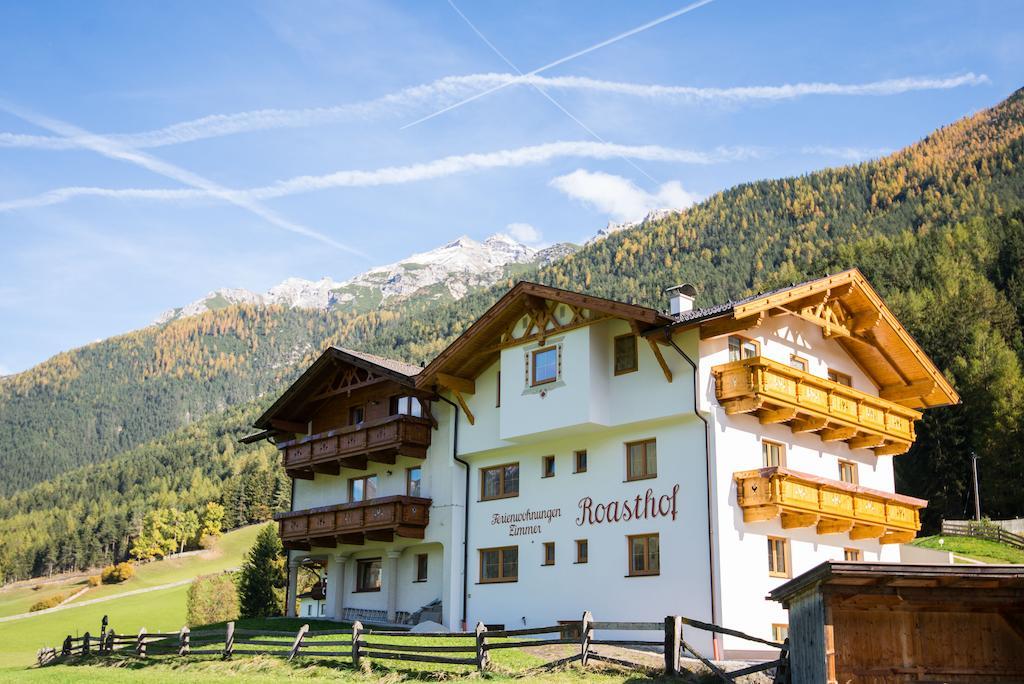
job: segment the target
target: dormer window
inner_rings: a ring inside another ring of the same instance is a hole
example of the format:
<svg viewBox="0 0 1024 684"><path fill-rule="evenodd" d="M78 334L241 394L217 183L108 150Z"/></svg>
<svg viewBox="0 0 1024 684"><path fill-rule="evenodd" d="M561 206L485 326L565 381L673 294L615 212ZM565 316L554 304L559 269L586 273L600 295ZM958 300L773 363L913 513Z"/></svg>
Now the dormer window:
<svg viewBox="0 0 1024 684"><path fill-rule="evenodd" d="M531 381L532 387L557 381L558 375L558 348L554 346L534 350L531 355Z"/></svg>
<svg viewBox="0 0 1024 684"><path fill-rule="evenodd" d="M756 357L760 354L759 344L755 341L736 335L732 335L728 339L729 362Z"/></svg>

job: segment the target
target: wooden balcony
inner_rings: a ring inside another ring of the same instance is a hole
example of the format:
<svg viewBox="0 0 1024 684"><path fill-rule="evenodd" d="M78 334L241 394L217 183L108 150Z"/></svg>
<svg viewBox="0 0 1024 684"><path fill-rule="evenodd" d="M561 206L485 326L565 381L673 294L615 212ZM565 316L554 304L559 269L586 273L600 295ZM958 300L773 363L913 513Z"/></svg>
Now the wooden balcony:
<svg viewBox="0 0 1024 684"><path fill-rule="evenodd" d="M335 547L339 545L361 545L368 541L392 542L394 538L423 539L425 528L429 522L429 511L431 499L406 496L389 496L358 502L276 514L275 519L279 524L279 533L285 548L307 550L313 547Z"/></svg>
<svg viewBox="0 0 1024 684"><path fill-rule="evenodd" d="M313 479L316 472L338 475L342 467L366 470L368 460L393 465L398 455L424 459L431 442L431 424L430 419L406 415L397 415L374 421L368 421L359 425L341 428L278 444L285 469L291 478Z"/></svg>
<svg viewBox="0 0 1024 684"><path fill-rule="evenodd" d="M918 411L762 357L754 357L717 366L712 369L716 379L716 396L728 415L756 413L762 424L787 423L794 432L815 432L825 441L844 441L853 449L872 449L878 456L904 454L915 440L914 422L922 416Z"/></svg>
<svg viewBox="0 0 1024 684"><path fill-rule="evenodd" d="M926 501L899 494L870 489L849 483L831 480L778 467L733 473L737 488L737 503L743 509L744 522L756 522L780 518L783 529L816 526L817 533L823 535L848 533L851 540L879 539L881 543L905 543L912 540L920 528L919 510L927 505Z"/></svg>

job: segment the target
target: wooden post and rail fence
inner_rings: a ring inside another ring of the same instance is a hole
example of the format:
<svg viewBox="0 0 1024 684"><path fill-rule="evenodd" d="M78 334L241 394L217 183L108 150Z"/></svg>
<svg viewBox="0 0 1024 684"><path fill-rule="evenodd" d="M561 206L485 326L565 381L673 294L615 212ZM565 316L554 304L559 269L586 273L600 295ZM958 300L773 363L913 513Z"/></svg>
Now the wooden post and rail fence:
<svg viewBox="0 0 1024 684"><path fill-rule="evenodd" d="M992 522L968 520L961 521L943 520L941 527L941 534L945 536L961 536L981 538L1011 546L1018 549L1024 550L1024 536L1017 535Z"/></svg>
<svg viewBox="0 0 1024 684"><path fill-rule="evenodd" d="M702 663L720 682L732 682L738 677L759 672L773 671L776 684L789 684L789 643L778 643L719 626L679 616L667 616L662 622L600 622L587 610L580 621L532 628L491 630L479 622L473 632L421 633L369 629L357 621L349 628L313 630L305 623L296 632L238 628L230 621L223 630L203 629L192 631L186 626L177 632L148 632L144 627L136 634L117 634L104 623L99 638L86 633L79 637L68 635L59 650L51 648L40 649L37 660L41 666L84 657L106 657L115 655L140 658L202 656L215 656L225 660L247 655L277 655L290 661L299 658L348 658L357 669L363 660L389 660L473 667L482 672L492 668L491 652L504 649L529 649L559 645L575 648L571 654L539 666L536 670L546 670L578 662L584 667L596 661L632 668L642 668L646 665L628 660L628 656L614 657L601 647L631 648L664 653L664 672L668 675L688 675L679 663L688 654ZM776 659L727 672L696 650L685 636L693 629L732 636L765 645L780 652ZM607 632L652 632L651 638L608 638ZM421 642L441 640L442 644Z"/></svg>

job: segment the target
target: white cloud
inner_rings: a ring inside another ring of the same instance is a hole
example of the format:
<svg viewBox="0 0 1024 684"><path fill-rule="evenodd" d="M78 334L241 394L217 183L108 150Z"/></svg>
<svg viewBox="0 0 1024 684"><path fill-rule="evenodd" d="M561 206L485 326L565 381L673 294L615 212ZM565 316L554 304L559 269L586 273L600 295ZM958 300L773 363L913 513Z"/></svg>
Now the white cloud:
<svg viewBox="0 0 1024 684"><path fill-rule="evenodd" d="M878 158L890 154L893 150L886 148L865 148L846 146L842 147L817 145L819 146L806 146L801 149L801 153L814 156L837 157L841 159L855 162Z"/></svg>
<svg viewBox="0 0 1024 684"><path fill-rule="evenodd" d="M147 131L105 135L107 139L134 148L153 148L242 133L276 129L297 128L356 120L371 120L388 116L397 116L427 108L447 107L467 97L503 87L523 85L561 91L590 92L635 97L667 103L776 101L811 96L889 96L923 90L942 90L990 83L988 76L970 73L948 78L912 77L848 84L821 82L715 88L632 83L601 80L575 76L553 77L492 73L445 77L429 83L411 87L371 100L341 105L300 109L265 109L226 114L215 114ZM0 147L14 147L59 150L77 149L83 145L73 137L33 135L0 132Z"/></svg>
<svg viewBox="0 0 1024 684"><path fill-rule="evenodd" d="M552 179L550 185L568 196L610 216L613 221L638 221L654 209L681 209L689 206L701 199L699 195L686 191L678 181L671 181L663 184L653 193L647 192L628 179L615 175L578 169L572 173Z"/></svg>
<svg viewBox="0 0 1024 684"><path fill-rule="evenodd" d="M209 198L221 198L248 203L331 188L394 185L440 178L474 171L542 164L556 159L576 157L602 160L620 158L702 165L742 160L759 156L763 151L752 147L723 147L707 152L653 145L636 146L586 141L561 141L492 152L454 155L423 163L370 170L347 170L319 176L301 176L276 182L267 186L236 190L225 189L218 186L209 188L196 184L190 189L154 189L83 187L58 188L39 195L0 203L0 212L62 203L77 197L92 196L120 199L141 199L167 201Z"/></svg>
<svg viewBox="0 0 1024 684"><path fill-rule="evenodd" d="M541 231L530 224L526 223L517 222L506 225L506 230L511 237L520 242L529 245L537 244L541 242L543 238Z"/></svg>

